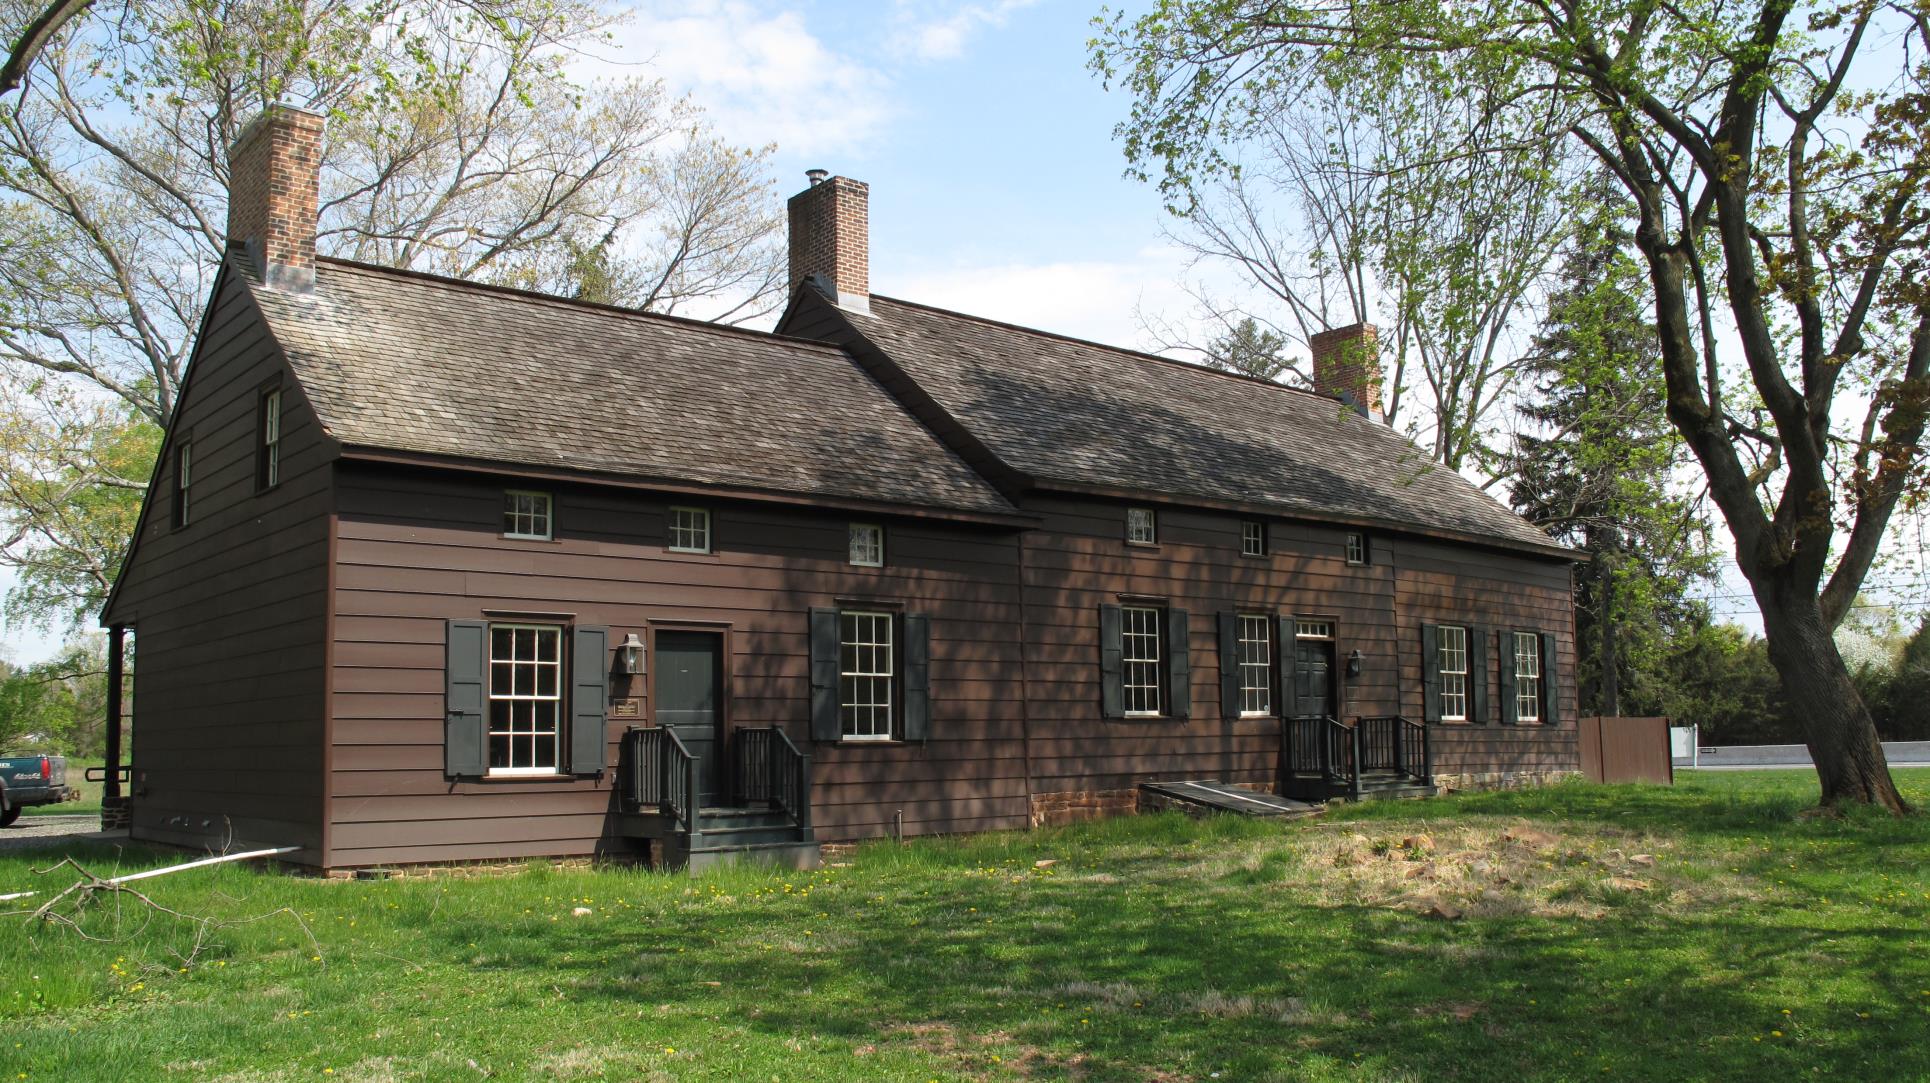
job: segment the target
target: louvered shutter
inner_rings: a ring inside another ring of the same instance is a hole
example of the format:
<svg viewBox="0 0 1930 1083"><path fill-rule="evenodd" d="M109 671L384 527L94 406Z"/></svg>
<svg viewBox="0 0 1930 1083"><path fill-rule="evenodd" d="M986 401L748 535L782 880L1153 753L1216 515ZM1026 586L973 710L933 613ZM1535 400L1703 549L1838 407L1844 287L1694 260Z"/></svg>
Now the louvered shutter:
<svg viewBox="0 0 1930 1083"><path fill-rule="evenodd" d="M904 699L903 740L921 742L928 740L930 724L930 618L923 614L909 614L904 619Z"/></svg>
<svg viewBox="0 0 1930 1083"><path fill-rule="evenodd" d="M1167 666L1169 701L1167 715L1181 719L1190 718L1191 702L1189 612L1182 609L1169 609L1166 614Z"/></svg>
<svg viewBox="0 0 1930 1083"><path fill-rule="evenodd" d="M608 628L593 626L577 626L572 633L569 765L568 773L580 776L600 775L607 765L607 709L610 660Z"/></svg>
<svg viewBox="0 0 1930 1083"><path fill-rule="evenodd" d="M1479 724L1486 724L1490 718L1488 713L1489 669L1487 659L1491 630L1485 627L1469 626L1466 631L1468 646L1467 664L1468 670L1468 709L1469 721Z"/></svg>
<svg viewBox="0 0 1930 1083"><path fill-rule="evenodd" d="M1542 679L1542 718L1548 725L1560 724L1559 710L1561 702L1560 695L1557 640L1555 634L1543 632L1540 636Z"/></svg>
<svg viewBox="0 0 1930 1083"><path fill-rule="evenodd" d="M1218 614L1220 693L1223 719L1237 719L1241 713L1241 676L1238 614L1233 611L1222 611Z"/></svg>
<svg viewBox="0 0 1930 1083"><path fill-rule="evenodd" d="M1123 632L1121 606L1108 604L1100 606L1100 650L1102 715L1106 718L1114 719L1123 717Z"/></svg>
<svg viewBox="0 0 1930 1083"><path fill-rule="evenodd" d="M1421 632L1423 699L1424 722L1435 723L1441 721L1442 710L1441 695L1439 627L1434 625L1422 625Z"/></svg>
<svg viewBox="0 0 1930 1083"><path fill-rule="evenodd" d="M446 694L445 707L445 774L452 778L481 778L487 771L487 739L486 718L488 654L488 622L452 620L447 622L445 661Z"/></svg>
<svg viewBox="0 0 1930 1083"><path fill-rule="evenodd" d="M1297 716L1300 712L1298 693L1296 631L1297 627L1295 616L1289 614L1276 617L1277 684L1279 689L1279 702L1278 711L1283 719Z"/></svg>
<svg viewBox="0 0 1930 1083"><path fill-rule="evenodd" d="M1518 662L1515 647L1515 631L1504 630L1497 645L1499 668L1500 719L1503 724L1515 724L1519 722L1517 691Z"/></svg>
<svg viewBox="0 0 1930 1083"><path fill-rule="evenodd" d="M838 609L814 607L809 610L810 693L811 735L815 741L839 741L842 735L840 713L839 685L840 619Z"/></svg>

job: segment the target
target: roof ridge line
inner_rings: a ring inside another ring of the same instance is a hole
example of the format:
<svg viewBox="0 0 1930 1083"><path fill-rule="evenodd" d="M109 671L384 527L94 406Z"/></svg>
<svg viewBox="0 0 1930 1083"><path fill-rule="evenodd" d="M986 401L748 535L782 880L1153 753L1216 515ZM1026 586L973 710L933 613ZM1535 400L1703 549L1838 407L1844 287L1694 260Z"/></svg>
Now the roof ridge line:
<svg viewBox="0 0 1930 1083"><path fill-rule="evenodd" d="M1182 368L1191 371L1346 405L1339 397L1266 379L1248 374L1228 371L1191 361L1170 357L1059 332L1030 327L1011 322L875 293L870 298L911 308L969 320L992 326L1122 354L1135 360L1148 361Z"/></svg>
<svg viewBox="0 0 1930 1083"><path fill-rule="evenodd" d="M318 263L326 263L342 269L416 280L431 284L498 294L518 299L621 318L627 317L676 324L694 329L743 336L809 347L831 353L843 353L842 348L825 341L671 314L651 312L621 305L560 296L526 288L474 281L415 269L400 268L331 256L316 256Z"/></svg>

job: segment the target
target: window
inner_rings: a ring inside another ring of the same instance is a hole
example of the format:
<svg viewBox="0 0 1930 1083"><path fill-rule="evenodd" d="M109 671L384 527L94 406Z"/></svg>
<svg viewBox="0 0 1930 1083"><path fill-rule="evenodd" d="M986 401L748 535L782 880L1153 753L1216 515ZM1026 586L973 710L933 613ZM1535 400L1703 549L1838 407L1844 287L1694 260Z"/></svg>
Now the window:
<svg viewBox="0 0 1930 1083"><path fill-rule="evenodd" d="M850 740L889 740L892 736L895 666L893 614L883 612L845 611L840 613L840 713L842 736Z"/></svg>
<svg viewBox="0 0 1930 1083"><path fill-rule="evenodd" d="M1366 535L1357 531L1346 535L1345 547L1346 561L1349 565L1365 565L1369 563L1368 556L1369 552Z"/></svg>
<svg viewBox="0 0 1930 1083"><path fill-rule="evenodd" d="M710 512L705 509L686 507L671 507L669 511L669 548L671 552L711 553L711 531Z"/></svg>
<svg viewBox="0 0 1930 1083"><path fill-rule="evenodd" d="M884 563L884 531L881 525L854 523L849 527L849 564L862 567L882 567Z"/></svg>
<svg viewBox="0 0 1930 1083"><path fill-rule="evenodd" d="M552 503L550 494L535 491L505 490L503 536L510 538L540 540L550 540L552 536Z"/></svg>
<svg viewBox="0 0 1930 1083"><path fill-rule="evenodd" d="M1267 555L1267 538L1266 523L1257 521L1243 521L1241 525L1242 536L1242 556L1258 557Z"/></svg>
<svg viewBox="0 0 1930 1083"><path fill-rule="evenodd" d="M1161 610L1147 607L1124 607L1121 611L1122 645L1122 680L1124 712L1129 716L1158 715L1162 709L1163 666L1161 652Z"/></svg>
<svg viewBox="0 0 1930 1083"><path fill-rule="evenodd" d="M1468 721L1469 676L1467 628L1443 625L1439 630L1438 663L1440 682L1441 717L1443 721Z"/></svg>
<svg viewBox="0 0 1930 1083"><path fill-rule="evenodd" d="M553 625L495 624L490 626L490 677L488 750L490 775L527 775L554 774L559 770L558 741L562 701L561 627Z"/></svg>
<svg viewBox="0 0 1930 1083"><path fill-rule="evenodd" d="M1126 525L1126 539L1129 544L1152 545L1157 543L1156 517L1154 511L1148 508L1129 508L1127 512Z"/></svg>
<svg viewBox="0 0 1930 1083"><path fill-rule="evenodd" d="M1514 650L1516 717L1519 722L1529 723L1541 721L1542 677L1541 670L1540 637L1535 633L1513 633Z"/></svg>
<svg viewBox="0 0 1930 1083"><path fill-rule="evenodd" d="M262 393L260 415L260 440L257 479L258 490L266 490L278 485L280 478L280 453L282 410L282 392L280 388L272 388Z"/></svg>
<svg viewBox="0 0 1930 1083"><path fill-rule="evenodd" d="M1242 716L1266 715L1272 713L1272 618L1264 615L1240 614L1239 622L1240 712Z"/></svg>
<svg viewBox="0 0 1930 1083"><path fill-rule="evenodd" d="M191 512L192 454L193 448L191 436L184 436L177 447L175 459L175 478L174 527L179 528L189 525Z"/></svg>
<svg viewBox="0 0 1930 1083"><path fill-rule="evenodd" d="M1296 639L1323 639L1330 640L1334 638L1334 626L1332 621L1306 620L1298 620L1296 624Z"/></svg>

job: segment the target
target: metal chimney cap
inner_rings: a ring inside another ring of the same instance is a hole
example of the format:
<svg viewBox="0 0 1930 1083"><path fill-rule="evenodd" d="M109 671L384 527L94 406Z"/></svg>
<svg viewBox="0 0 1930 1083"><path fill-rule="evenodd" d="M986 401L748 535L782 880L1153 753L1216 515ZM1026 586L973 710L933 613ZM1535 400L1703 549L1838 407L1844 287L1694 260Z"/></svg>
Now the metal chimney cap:
<svg viewBox="0 0 1930 1083"><path fill-rule="evenodd" d="M827 170L820 168L806 169L806 175L809 181L810 185L814 187L822 183L828 178L829 174Z"/></svg>

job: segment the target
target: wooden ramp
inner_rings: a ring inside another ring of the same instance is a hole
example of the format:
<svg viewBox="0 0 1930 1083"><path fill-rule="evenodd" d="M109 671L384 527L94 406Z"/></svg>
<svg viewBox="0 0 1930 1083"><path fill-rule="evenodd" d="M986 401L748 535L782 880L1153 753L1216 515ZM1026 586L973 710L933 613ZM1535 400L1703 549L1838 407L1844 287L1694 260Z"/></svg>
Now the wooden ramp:
<svg viewBox="0 0 1930 1083"><path fill-rule="evenodd" d="M1139 784L1141 809L1176 808L1191 812L1226 812L1252 816L1295 818L1319 815L1326 810L1324 806L1266 793L1244 789L1211 780L1202 781L1152 782Z"/></svg>

